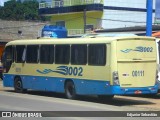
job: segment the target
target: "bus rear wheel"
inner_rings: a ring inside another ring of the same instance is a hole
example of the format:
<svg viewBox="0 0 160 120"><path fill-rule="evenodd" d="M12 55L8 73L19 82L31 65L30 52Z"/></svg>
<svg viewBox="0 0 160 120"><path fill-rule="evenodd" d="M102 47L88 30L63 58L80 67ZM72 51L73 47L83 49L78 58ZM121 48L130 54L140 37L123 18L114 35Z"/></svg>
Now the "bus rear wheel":
<svg viewBox="0 0 160 120"><path fill-rule="evenodd" d="M27 91L27 89L23 89L23 85L21 79L18 77L16 77L14 81L14 90L18 93L22 93Z"/></svg>
<svg viewBox="0 0 160 120"><path fill-rule="evenodd" d="M76 97L77 97L74 83L71 81L67 81L65 85L65 92L66 98L71 99L76 99Z"/></svg>

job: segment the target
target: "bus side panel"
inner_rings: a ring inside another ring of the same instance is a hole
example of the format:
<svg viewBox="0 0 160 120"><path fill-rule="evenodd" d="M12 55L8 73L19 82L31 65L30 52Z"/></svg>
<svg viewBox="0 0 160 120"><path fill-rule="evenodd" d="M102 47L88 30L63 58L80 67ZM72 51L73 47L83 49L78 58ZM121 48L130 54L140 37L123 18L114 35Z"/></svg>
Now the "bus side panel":
<svg viewBox="0 0 160 120"><path fill-rule="evenodd" d="M25 89L39 90L46 91L50 91L64 93L64 85L66 78L47 77L37 76L28 76L23 75L21 78L24 90ZM72 79L75 85L76 91L77 94L84 95L102 95L100 94L108 95L113 93L113 90L111 86L110 87L110 82L108 81L91 80L73 79ZM14 75L6 74L5 73L3 83L5 87L14 87Z"/></svg>
<svg viewBox="0 0 160 120"><path fill-rule="evenodd" d="M24 85L24 88L29 89L39 90L48 91L59 92L63 93L64 91L64 82L62 81L65 81L60 78L46 77L38 76L40 77L36 76L24 76L25 79L22 80Z"/></svg>
<svg viewBox="0 0 160 120"><path fill-rule="evenodd" d="M13 75L8 74L4 74L3 79L3 86L8 87L13 87L14 86Z"/></svg>
<svg viewBox="0 0 160 120"><path fill-rule="evenodd" d="M90 80L84 80L78 79L74 79L74 80L76 91L77 94L86 95L90 95L88 94L93 95L98 95L105 94L103 95L111 94L112 92L111 85L110 87L110 82L108 81Z"/></svg>
<svg viewBox="0 0 160 120"><path fill-rule="evenodd" d="M21 78L24 90L25 89L30 89L37 90L48 91L59 92L64 93L64 80L61 78L57 78L47 77L49 78L38 76L40 77L36 76L28 76L22 75ZM6 87L14 87L14 81L15 75L8 74L4 74L3 85Z"/></svg>
<svg viewBox="0 0 160 120"><path fill-rule="evenodd" d="M132 88L122 88L119 86L112 86L109 81L90 80L84 79L72 79L75 85L76 91L77 94L82 95L113 95L134 94L137 89L141 91L142 91L143 94L154 93L158 92L156 91L158 87L157 85L153 86ZM24 90L25 89L30 89L46 91L51 91L55 92L64 93L64 84L66 79L62 78L51 77L49 78L38 76L40 77L32 76L22 76L21 78L22 80ZM14 87L14 75L5 74L4 77L3 83L5 87Z"/></svg>
<svg viewBox="0 0 160 120"><path fill-rule="evenodd" d="M142 91L142 94L152 94L157 93L157 89L158 87L157 85L153 86L142 87L130 88L123 88L119 86L114 86L109 84L111 83L108 81L104 81L88 80L79 80L75 79L74 81L76 90L76 93L82 95L126 95L135 94L135 93L137 90Z"/></svg>

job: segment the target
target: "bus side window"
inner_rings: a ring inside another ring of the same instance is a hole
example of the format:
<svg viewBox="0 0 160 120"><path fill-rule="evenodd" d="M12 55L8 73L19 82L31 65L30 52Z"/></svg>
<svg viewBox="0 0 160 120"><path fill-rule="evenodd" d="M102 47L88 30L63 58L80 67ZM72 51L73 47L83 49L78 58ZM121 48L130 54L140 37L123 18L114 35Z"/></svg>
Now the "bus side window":
<svg viewBox="0 0 160 120"><path fill-rule="evenodd" d="M26 48L24 48L22 56L22 62L24 63L26 59Z"/></svg>
<svg viewBox="0 0 160 120"><path fill-rule="evenodd" d="M55 63L58 64L69 64L70 58L70 45L56 45L55 50Z"/></svg>
<svg viewBox="0 0 160 120"><path fill-rule="evenodd" d="M41 45L40 50L40 63L43 64L53 64L54 60L54 45Z"/></svg>
<svg viewBox="0 0 160 120"><path fill-rule="evenodd" d="M102 66L106 64L106 45L104 44L90 44L88 47L88 63L89 65L93 65Z"/></svg>
<svg viewBox="0 0 160 120"><path fill-rule="evenodd" d="M28 45L27 47L26 58L26 62L29 63L38 63L39 61L39 45Z"/></svg>
<svg viewBox="0 0 160 120"><path fill-rule="evenodd" d="M16 57L15 62L18 63L23 63L24 62L24 58L25 58L24 54L26 47L25 49L25 45L17 45L15 51L16 49L15 54Z"/></svg>
<svg viewBox="0 0 160 120"><path fill-rule="evenodd" d="M78 65L86 65L87 63L87 45L72 45L71 48L71 64Z"/></svg>

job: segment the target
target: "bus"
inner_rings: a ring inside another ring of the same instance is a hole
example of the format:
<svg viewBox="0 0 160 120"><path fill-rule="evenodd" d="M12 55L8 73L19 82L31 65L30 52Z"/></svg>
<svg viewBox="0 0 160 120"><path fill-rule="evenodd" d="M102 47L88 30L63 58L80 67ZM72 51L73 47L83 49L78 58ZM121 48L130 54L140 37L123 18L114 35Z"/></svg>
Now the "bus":
<svg viewBox="0 0 160 120"><path fill-rule="evenodd" d="M55 39L47 39L23 40L18 40L7 43L3 57L4 61L4 66L3 83L4 87L13 87L16 92L24 92L29 89L33 90L48 91L56 92L60 93L64 93L68 99L76 99L78 95L95 95L102 99L110 99L114 97L114 95L123 95L146 94L156 94L158 89L157 80L157 54L155 38L138 36L134 36L132 37L110 37L88 38L77 38Z"/></svg>

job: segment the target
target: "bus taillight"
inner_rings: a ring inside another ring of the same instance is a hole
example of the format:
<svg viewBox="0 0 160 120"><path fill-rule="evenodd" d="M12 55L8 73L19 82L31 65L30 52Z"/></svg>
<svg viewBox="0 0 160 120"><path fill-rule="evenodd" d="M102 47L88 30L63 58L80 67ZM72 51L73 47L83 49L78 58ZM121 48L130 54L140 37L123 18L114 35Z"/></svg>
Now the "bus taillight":
<svg viewBox="0 0 160 120"><path fill-rule="evenodd" d="M156 73L155 84L158 84L159 82L159 71L160 73L159 69L155 71L157 72Z"/></svg>
<svg viewBox="0 0 160 120"><path fill-rule="evenodd" d="M119 85L119 80L118 73L119 72L115 71L113 73L113 85Z"/></svg>

